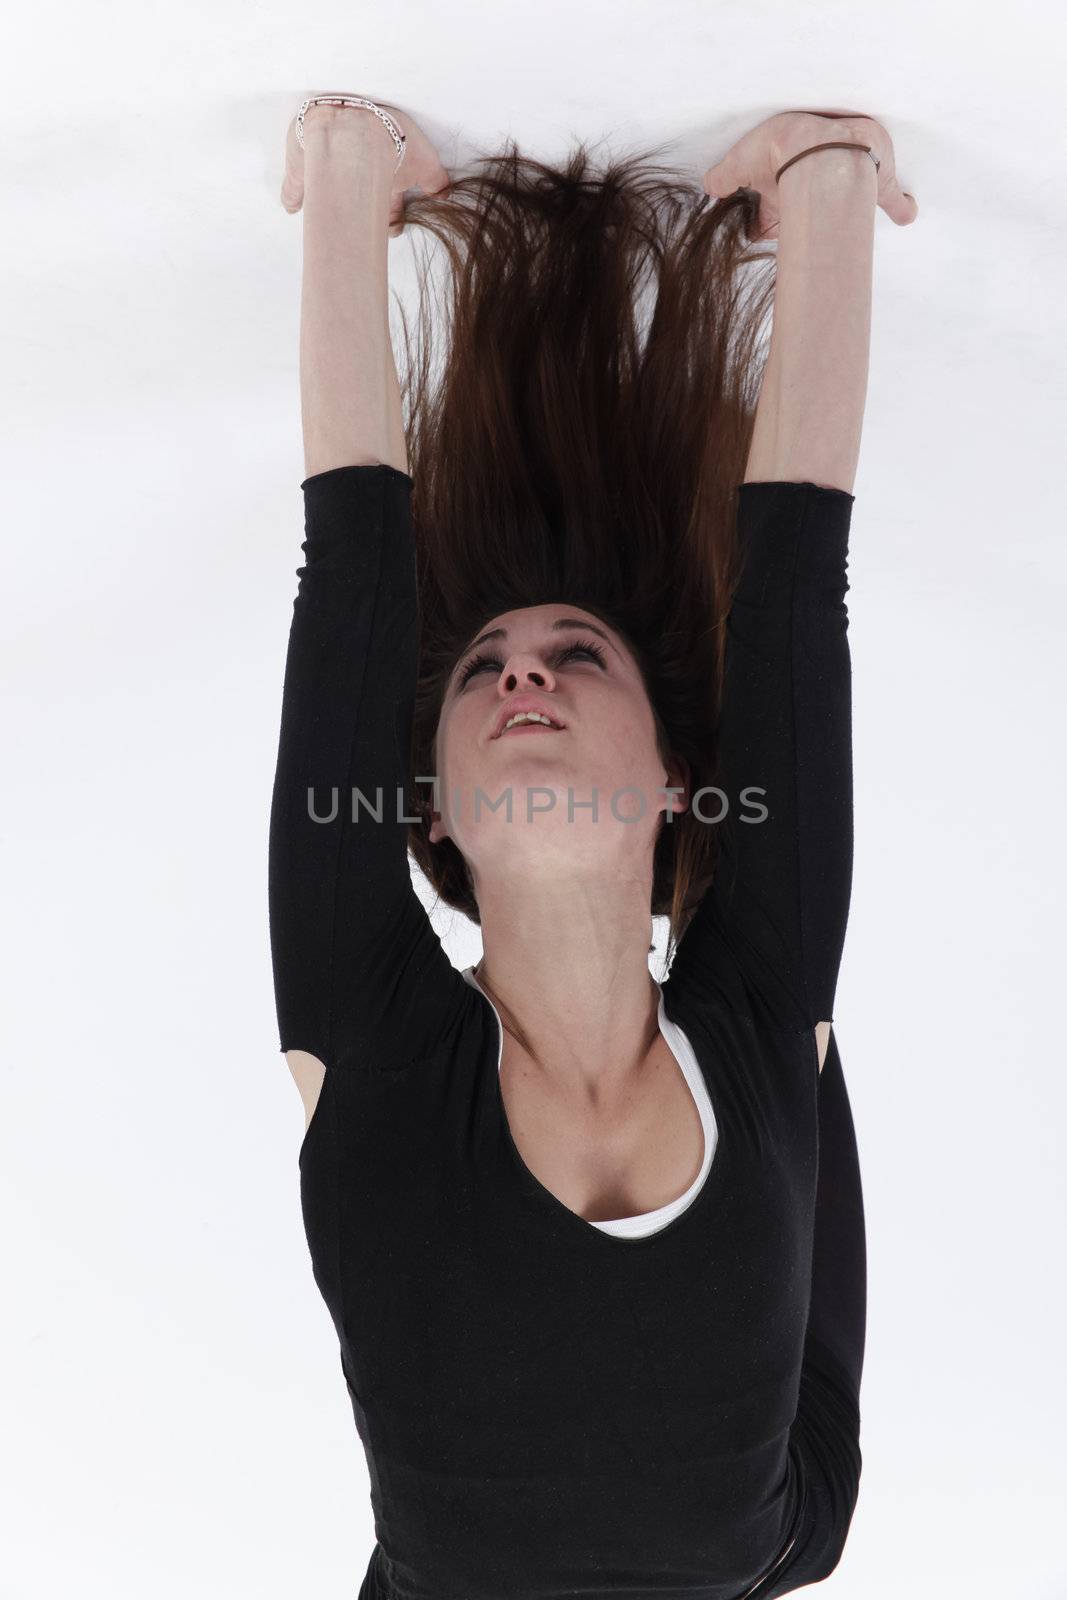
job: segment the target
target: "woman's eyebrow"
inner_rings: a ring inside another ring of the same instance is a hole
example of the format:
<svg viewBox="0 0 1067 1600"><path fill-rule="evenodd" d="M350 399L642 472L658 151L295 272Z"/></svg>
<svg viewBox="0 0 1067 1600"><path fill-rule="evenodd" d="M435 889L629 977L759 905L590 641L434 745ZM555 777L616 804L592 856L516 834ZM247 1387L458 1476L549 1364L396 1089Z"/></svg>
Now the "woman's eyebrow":
<svg viewBox="0 0 1067 1600"><path fill-rule="evenodd" d="M552 631L567 629L579 629L592 632L604 639L621 658L621 654L608 634L601 628L593 623L574 618L562 618L554 622L551 626ZM488 631L480 636L463 652L464 657L472 650L491 639L507 637L507 630L502 627Z"/></svg>

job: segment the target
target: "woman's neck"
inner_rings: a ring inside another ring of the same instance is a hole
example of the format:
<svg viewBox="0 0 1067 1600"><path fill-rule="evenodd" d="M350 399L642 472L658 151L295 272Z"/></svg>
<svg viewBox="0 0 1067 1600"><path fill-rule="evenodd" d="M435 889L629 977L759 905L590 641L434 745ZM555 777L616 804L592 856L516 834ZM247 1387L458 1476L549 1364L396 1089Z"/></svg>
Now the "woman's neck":
<svg viewBox="0 0 1067 1600"><path fill-rule="evenodd" d="M603 1100L627 1089L658 1035L659 992L648 966L651 925L649 884L624 879L592 884L510 876L498 889L479 881L478 894L484 953L473 974L496 1005L505 1027L537 1068L560 1089L587 1099Z"/></svg>

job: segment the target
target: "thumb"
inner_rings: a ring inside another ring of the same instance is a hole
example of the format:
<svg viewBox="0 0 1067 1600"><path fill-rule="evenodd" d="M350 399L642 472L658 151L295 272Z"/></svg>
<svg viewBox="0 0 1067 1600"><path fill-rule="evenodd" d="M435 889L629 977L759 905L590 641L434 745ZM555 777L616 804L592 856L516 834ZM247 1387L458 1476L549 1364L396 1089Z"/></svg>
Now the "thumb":
<svg viewBox="0 0 1067 1600"><path fill-rule="evenodd" d="M448 170L438 159L431 170L421 182L420 186L425 194L437 194L450 189L452 180Z"/></svg>
<svg viewBox="0 0 1067 1600"><path fill-rule="evenodd" d="M916 220L918 213L918 205L914 196L902 190L899 184L894 180L893 186L882 202L883 207L893 222L899 225L909 225Z"/></svg>
<svg viewBox="0 0 1067 1600"><path fill-rule="evenodd" d="M703 188L705 193L716 199L721 198L725 192L722 186L724 177L723 168L724 163L719 163L706 170L703 179Z"/></svg>
<svg viewBox="0 0 1067 1600"><path fill-rule="evenodd" d="M727 159L716 164L705 172L703 182L704 191L713 199L723 199L731 197L747 184L747 180L739 175L747 169L736 162Z"/></svg>

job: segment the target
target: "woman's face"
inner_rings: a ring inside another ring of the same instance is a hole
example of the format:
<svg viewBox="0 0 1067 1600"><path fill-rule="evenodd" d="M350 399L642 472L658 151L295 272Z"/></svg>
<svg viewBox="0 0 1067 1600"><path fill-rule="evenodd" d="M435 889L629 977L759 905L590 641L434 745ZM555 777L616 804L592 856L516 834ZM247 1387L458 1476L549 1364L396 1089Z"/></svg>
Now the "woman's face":
<svg viewBox="0 0 1067 1600"><path fill-rule="evenodd" d="M447 686L437 730L437 791L430 841L451 837L474 872L514 869L524 858L546 872L553 866L609 871L623 862L631 867L655 844L662 812L684 810L685 793L665 794L663 788L684 785L683 766L664 762L658 752L652 708L636 661L618 633L580 607L555 603L511 610L492 619L461 655ZM506 730L502 724L521 708L544 711L557 726L533 723Z"/></svg>

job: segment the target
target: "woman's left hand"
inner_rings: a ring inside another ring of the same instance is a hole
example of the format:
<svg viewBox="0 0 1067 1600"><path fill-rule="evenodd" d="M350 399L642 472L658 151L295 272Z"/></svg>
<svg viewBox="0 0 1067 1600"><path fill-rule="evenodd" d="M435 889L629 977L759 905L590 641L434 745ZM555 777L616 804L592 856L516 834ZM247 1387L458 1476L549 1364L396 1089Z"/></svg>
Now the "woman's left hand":
<svg viewBox="0 0 1067 1600"><path fill-rule="evenodd" d="M877 203L897 225L913 223L919 211L915 197L902 190L897 179L892 139L880 122L856 112L824 112L786 111L770 117L746 134L703 176L704 191L714 198L727 198L740 187L755 190L760 197L757 239L777 238L780 206L775 174L787 160L812 146L829 141L844 141L870 147L880 164L877 173ZM869 157L841 154L847 159L868 162ZM814 154L804 159L819 160Z"/></svg>
<svg viewBox="0 0 1067 1600"><path fill-rule="evenodd" d="M394 170L390 200L389 235L395 238L405 230L403 196L406 190L417 187L427 194L439 194L450 187L451 178L432 142L410 113L383 102L374 102L392 118L406 138L404 155L398 169ZM294 214L302 208L304 197L304 149L296 135L296 115L289 122L286 136L285 167L280 200L287 213ZM365 108L324 106L310 108L309 115L336 119L367 118L374 115ZM387 140L386 130L381 129L380 139Z"/></svg>

